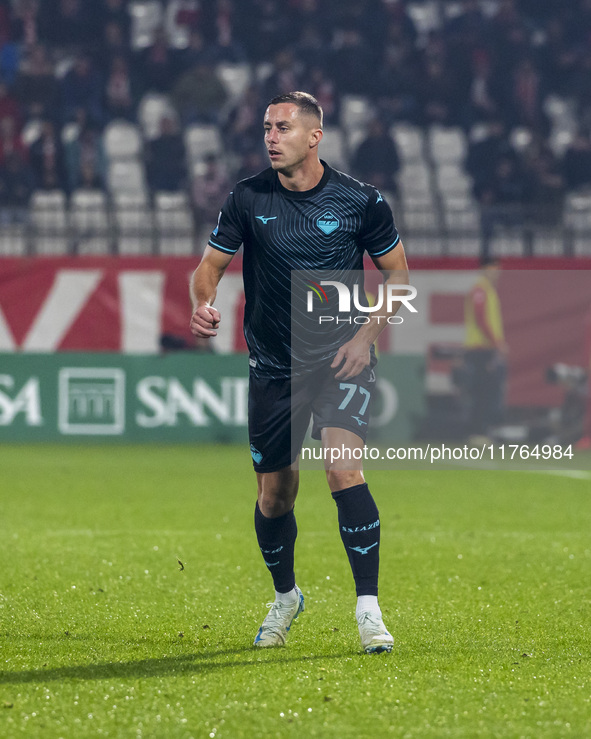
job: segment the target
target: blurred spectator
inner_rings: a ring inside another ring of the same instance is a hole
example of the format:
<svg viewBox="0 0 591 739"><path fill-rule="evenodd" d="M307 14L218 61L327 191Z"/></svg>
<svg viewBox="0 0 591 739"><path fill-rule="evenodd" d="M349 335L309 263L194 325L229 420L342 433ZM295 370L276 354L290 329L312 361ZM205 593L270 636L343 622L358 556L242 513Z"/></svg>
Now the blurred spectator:
<svg viewBox="0 0 591 739"><path fill-rule="evenodd" d="M194 67L200 64L214 65L221 61L221 56L217 51L214 45L206 43L204 36L199 30L192 30L189 37L189 43L187 47L179 52L178 65L181 72Z"/></svg>
<svg viewBox="0 0 591 739"><path fill-rule="evenodd" d="M104 189L106 180L107 161L102 139L99 131L91 126L84 126L77 137L72 138L64 145L68 183L70 191L83 187L88 187Z"/></svg>
<svg viewBox="0 0 591 739"><path fill-rule="evenodd" d="M0 120L7 118L11 119L15 130L20 130L22 121L22 116L20 107L17 101L10 92L5 82L0 79Z"/></svg>
<svg viewBox="0 0 591 739"><path fill-rule="evenodd" d="M580 131L565 152L563 163L563 170L566 184L569 189L576 189L582 186L591 185L591 140L588 134Z"/></svg>
<svg viewBox="0 0 591 739"><path fill-rule="evenodd" d="M226 91L214 68L204 64L197 66L183 74L173 87L171 94L171 98L185 125L189 123L218 123L220 111L227 98Z"/></svg>
<svg viewBox="0 0 591 739"><path fill-rule="evenodd" d="M127 0L99 0L101 7L99 13L100 18L99 22L99 26L104 29L104 35L107 36L107 27L115 25L119 28L125 45L129 48L130 40L131 20L128 9L128 4Z"/></svg>
<svg viewBox="0 0 591 739"><path fill-rule="evenodd" d="M43 0L40 7L39 18L39 32L41 40L60 49L78 49L84 46L91 44L96 33L96 4L81 0Z"/></svg>
<svg viewBox="0 0 591 739"><path fill-rule="evenodd" d="M503 157L517 160L517 156L510 143L505 123L499 118L491 122L485 135L481 138L469 141L468 152L465 164L465 168L472 177L475 184L475 192L478 193L493 177L498 161Z"/></svg>
<svg viewBox="0 0 591 739"><path fill-rule="evenodd" d="M163 28L158 28L154 36L153 43L139 54L138 68L141 68L146 91L151 90L168 93L174 81L177 69L177 62L174 51L169 48L167 36Z"/></svg>
<svg viewBox="0 0 591 739"><path fill-rule="evenodd" d="M537 66L549 91L562 96L570 94L572 80L575 73L579 54L574 46L569 44L563 19L556 17L546 22L544 43L536 51Z"/></svg>
<svg viewBox="0 0 591 739"><path fill-rule="evenodd" d="M26 223L28 216L28 207L33 188L33 181L29 167L18 152L14 150L0 166L0 224L4 225L12 223Z"/></svg>
<svg viewBox="0 0 591 739"><path fill-rule="evenodd" d="M337 125L340 109L340 101L335 84L331 78L327 76L322 67L318 66L312 66L304 76L305 80L303 87L315 96L323 110L324 116L324 123L330 125Z"/></svg>
<svg viewBox="0 0 591 739"><path fill-rule="evenodd" d="M474 53L472 60L471 78L467 95L467 102L462 122L465 130L469 130L472 125L484 121L489 121L502 113L500 103L501 93L498 82L493 73L493 67L488 53L481 50Z"/></svg>
<svg viewBox="0 0 591 739"><path fill-rule="evenodd" d="M65 163L61 139L52 121L46 119L42 124L40 136L30 145L29 160L36 188L44 187L44 183L55 183L47 189L61 188L65 190L67 183L65 172Z"/></svg>
<svg viewBox="0 0 591 739"><path fill-rule="evenodd" d="M235 5L233 0L215 0L213 24L214 28L212 36L216 53L220 61L231 63L239 63L245 61L245 54L244 49L237 39L234 32L236 26Z"/></svg>
<svg viewBox="0 0 591 739"><path fill-rule="evenodd" d="M93 56L95 62L98 68L102 70L107 70L111 62L114 57L123 57L130 65L131 61L131 50L129 45L125 38L125 34L122 25L116 21L108 21L105 25L101 43Z"/></svg>
<svg viewBox="0 0 591 739"><path fill-rule="evenodd" d="M61 86L62 96L62 117L64 122L76 120L81 110L85 112L89 121L96 125L103 125L104 115L102 96L103 91L100 74L95 68L87 55L81 53L76 59L74 65L63 78Z"/></svg>
<svg viewBox="0 0 591 739"><path fill-rule="evenodd" d="M496 226L514 227L520 225L523 221L523 206L526 195L526 183L521 169L517 164L514 158L510 156L503 156L497 162L491 180L478 183L475 187L475 194L481 206L481 233L482 237L481 258L488 258L490 241Z"/></svg>
<svg viewBox="0 0 591 739"><path fill-rule="evenodd" d="M14 13L11 24L11 36L12 40L27 48L37 44L39 39L38 28L38 20L40 4L40 0L17 0L13 3Z"/></svg>
<svg viewBox="0 0 591 739"><path fill-rule="evenodd" d="M12 39L12 20L10 10L10 3L6 0L0 0L0 47Z"/></svg>
<svg viewBox="0 0 591 739"><path fill-rule="evenodd" d="M401 37L387 44L382 61L376 74L372 79L370 90L373 94L381 115L390 124L400 120L407 120L416 123L419 118L417 90L419 86L420 62L419 56L415 49Z"/></svg>
<svg viewBox="0 0 591 739"><path fill-rule="evenodd" d="M122 118L131 121L136 121L136 110L138 98L137 86L131 74L125 56L115 56L111 61L109 72L107 76L105 88L105 110L108 120Z"/></svg>
<svg viewBox="0 0 591 739"><path fill-rule="evenodd" d="M241 19L241 27L249 58L254 63L264 62L274 57L284 47L293 40L292 33L289 23L289 17L284 10L285 0L253 0L250 6L243 5Z"/></svg>
<svg viewBox="0 0 591 739"><path fill-rule="evenodd" d="M302 67L295 58L293 52L289 49L284 49L277 54L274 59L274 72L265 81L263 87L263 98L267 101L280 94L294 90L299 90L302 86Z"/></svg>
<svg viewBox="0 0 591 739"><path fill-rule="evenodd" d="M578 69L572 82L572 86L577 100L577 114L579 123L587 129L591 128L591 51L587 51L580 62Z"/></svg>
<svg viewBox="0 0 591 739"><path fill-rule="evenodd" d="M269 165L269 161L261 149L257 150L254 150L244 155L241 166L237 172L235 178L238 181L255 175L267 168Z"/></svg>
<svg viewBox="0 0 591 739"><path fill-rule="evenodd" d="M304 26L298 40L294 46L294 53L296 58L304 60L307 66L313 68L320 68L326 72L329 55L329 50L327 42L317 25L309 24Z"/></svg>
<svg viewBox="0 0 591 739"><path fill-rule="evenodd" d="M419 85L419 121L426 126L436 123L449 126L456 124L459 120L461 107L459 92L452 75L441 60L435 58L428 61Z"/></svg>
<svg viewBox="0 0 591 739"><path fill-rule="evenodd" d="M239 154L246 154L260 147L263 139L260 122L261 112L267 101L262 99L258 86L252 84L245 92L238 103L230 113L224 127L224 137L229 150Z"/></svg>
<svg viewBox="0 0 591 739"><path fill-rule="evenodd" d="M374 72L373 63L373 57L370 49L359 30L353 27L335 32L335 37L333 41L330 63L330 71L335 83L342 94L366 94L371 78Z"/></svg>
<svg viewBox="0 0 591 739"><path fill-rule="evenodd" d="M542 131L547 134L549 129L549 123L543 108L545 93L542 79L531 58L525 58L517 65L512 78L508 108L509 112L509 125L514 126L524 126L537 131Z"/></svg>
<svg viewBox="0 0 591 739"><path fill-rule="evenodd" d="M26 118L56 118L59 114L59 86L54 74L54 69L43 46L38 44L31 47L26 58L22 63L19 73L15 81L13 92L20 104Z"/></svg>
<svg viewBox="0 0 591 739"><path fill-rule="evenodd" d="M565 188L565 183L559 163L542 136L538 135L532 142L526 155L525 160L526 194L531 218L536 225L557 225L562 219Z"/></svg>
<svg viewBox="0 0 591 739"><path fill-rule="evenodd" d="M13 118L8 117L0 119L0 164L14 153L17 153L24 162L27 158L27 149L24 143Z"/></svg>
<svg viewBox="0 0 591 739"><path fill-rule="evenodd" d="M192 199L196 223L198 228L211 224L215 224L219 214L220 204L224 200L231 188L230 182L227 176L224 165L216 155L210 154L205 157L205 167L204 172L194 177L192 188Z"/></svg>
<svg viewBox="0 0 591 739"><path fill-rule="evenodd" d="M168 115L161 119L160 135L146 145L146 159L148 183L153 191L163 190L168 191L175 191L183 189L187 183L186 156L183 138L174 119Z"/></svg>
<svg viewBox="0 0 591 739"><path fill-rule="evenodd" d="M370 123L367 137L360 143L352 158L352 172L358 179L371 184L380 190L390 191L395 193L397 189L395 178L396 174L400 168L400 160L396 145L389 133L385 124L381 119L373 119Z"/></svg>

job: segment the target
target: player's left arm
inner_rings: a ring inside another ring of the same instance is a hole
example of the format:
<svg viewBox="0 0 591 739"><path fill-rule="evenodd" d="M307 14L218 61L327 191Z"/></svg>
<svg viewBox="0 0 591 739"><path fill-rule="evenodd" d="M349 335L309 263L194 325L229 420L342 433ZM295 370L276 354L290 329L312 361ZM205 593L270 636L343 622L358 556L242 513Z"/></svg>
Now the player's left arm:
<svg viewBox="0 0 591 739"><path fill-rule="evenodd" d="M365 367L369 365L371 360L370 348L387 324L387 319L399 310L401 303L396 301L392 305L392 310L388 311L388 301L384 300L381 308L374 313L370 314L370 321L362 326L351 340L340 347L331 365L332 368L341 367L335 375L336 379L349 379L361 373ZM371 258L384 277L384 294L388 294L388 285L409 285L408 269L403 243L399 240L395 247L384 255ZM407 296L407 291L393 290L394 295Z"/></svg>

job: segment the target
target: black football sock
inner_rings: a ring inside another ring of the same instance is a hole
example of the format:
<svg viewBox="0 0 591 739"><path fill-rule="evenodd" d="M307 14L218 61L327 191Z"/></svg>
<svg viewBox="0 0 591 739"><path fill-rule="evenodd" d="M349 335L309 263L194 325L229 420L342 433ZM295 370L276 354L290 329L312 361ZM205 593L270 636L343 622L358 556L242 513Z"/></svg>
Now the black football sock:
<svg viewBox="0 0 591 739"><path fill-rule="evenodd" d="M332 493L338 509L338 520L341 537L350 562L358 596L367 595L377 596L378 588L380 528L379 513L367 484L363 483Z"/></svg>
<svg viewBox="0 0 591 739"><path fill-rule="evenodd" d="M279 593L287 593L295 587L294 561L295 542L297 535L297 525L293 510L277 518L267 518L261 512L257 503L255 509L255 529L259 546L266 565L273 578L275 590Z"/></svg>

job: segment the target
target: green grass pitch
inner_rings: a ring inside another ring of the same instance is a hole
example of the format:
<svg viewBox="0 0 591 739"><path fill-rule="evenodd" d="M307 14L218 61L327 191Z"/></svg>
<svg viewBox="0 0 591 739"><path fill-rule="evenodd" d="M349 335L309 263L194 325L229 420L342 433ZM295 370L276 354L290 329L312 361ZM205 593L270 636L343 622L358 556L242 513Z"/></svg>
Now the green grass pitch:
<svg viewBox="0 0 591 739"><path fill-rule="evenodd" d="M531 473L471 471L372 472L369 481L380 508L382 529L380 601L396 645L392 654L362 655L354 617L354 587L337 529L336 511L321 472L303 472L298 504L297 580L306 597L306 610L292 628L286 648L256 652L251 645L273 590L256 544L252 525L255 481L246 447L139 447L109 446L6 446L0 449L0 737L56 737L248 737L580 737L591 736L591 486L588 480Z"/></svg>

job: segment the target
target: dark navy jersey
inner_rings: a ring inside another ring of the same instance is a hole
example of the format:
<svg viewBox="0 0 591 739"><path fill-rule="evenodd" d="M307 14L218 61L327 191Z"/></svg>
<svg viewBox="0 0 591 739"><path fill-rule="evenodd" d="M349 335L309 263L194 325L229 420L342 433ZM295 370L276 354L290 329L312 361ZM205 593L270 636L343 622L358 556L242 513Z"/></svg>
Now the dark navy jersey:
<svg viewBox="0 0 591 739"><path fill-rule="evenodd" d="M363 269L363 252L377 258L396 248L399 238L390 208L377 189L329 167L323 162L324 174L317 186L307 191L291 191L283 187L276 172L271 167L253 177L240 181L223 205L217 225L210 238L209 246L228 254L234 254L244 245L243 272L246 303L245 307L244 332L250 354L250 364L255 374L272 378L284 378L313 369L322 361L332 357L359 327L341 323L327 334L321 350L316 345L309 356L301 356L301 341L297 353L292 350L292 329L307 318L302 292L301 314L294 315L292 309L292 274L322 273L322 278L343 281L345 272Z"/></svg>

